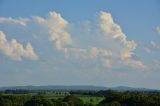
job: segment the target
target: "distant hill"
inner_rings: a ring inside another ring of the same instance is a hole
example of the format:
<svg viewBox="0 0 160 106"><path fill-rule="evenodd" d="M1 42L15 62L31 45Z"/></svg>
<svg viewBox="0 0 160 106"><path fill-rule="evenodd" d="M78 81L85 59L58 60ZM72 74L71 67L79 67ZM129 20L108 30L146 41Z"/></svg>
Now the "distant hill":
<svg viewBox="0 0 160 106"><path fill-rule="evenodd" d="M97 90L95 91L103 90L108 90L123 91L153 91L153 89L140 88L136 88L124 86L112 87L96 86L82 86L84 85L80 86L82 85L78 86L73 86L57 85L49 85L47 86L16 86L4 87L0 87L1 92L2 91L7 90L18 90L16 89L20 90L18 89L25 90Z"/></svg>
<svg viewBox="0 0 160 106"><path fill-rule="evenodd" d="M124 86L117 86L119 87L114 87L110 88L111 90L120 91L156 91L153 89L141 88L137 88Z"/></svg>
<svg viewBox="0 0 160 106"><path fill-rule="evenodd" d="M72 86L58 85L50 85L46 86L16 86L4 87L0 87L1 92L3 90L9 90L7 89L12 90L20 89L27 90L106 90L107 88L108 87L94 86Z"/></svg>

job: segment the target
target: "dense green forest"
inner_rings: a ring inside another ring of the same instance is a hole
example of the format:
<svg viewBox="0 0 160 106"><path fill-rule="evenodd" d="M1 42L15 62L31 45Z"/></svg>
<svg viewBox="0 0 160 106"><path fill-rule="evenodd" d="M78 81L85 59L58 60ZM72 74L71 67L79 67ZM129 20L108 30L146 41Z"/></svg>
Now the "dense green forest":
<svg viewBox="0 0 160 106"><path fill-rule="evenodd" d="M0 93L0 106L160 106L160 92L148 91L142 92L135 91L130 92L128 91L124 92L110 91L112 90L102 91L36 91L18 90L7 90L5 91Z"/></svg>

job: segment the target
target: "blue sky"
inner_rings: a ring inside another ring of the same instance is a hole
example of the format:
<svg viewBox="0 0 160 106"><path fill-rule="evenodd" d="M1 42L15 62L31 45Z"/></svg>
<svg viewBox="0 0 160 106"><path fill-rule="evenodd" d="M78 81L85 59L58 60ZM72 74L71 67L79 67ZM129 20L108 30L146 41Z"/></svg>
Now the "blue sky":
<svg viewBox="0 0 160 106"><path fill-rule="evenodd" d="M73 0L64 1L48 0L17 0L13 1L9 0L0 0L0 86L23 85L90 85L113 86L118 86L125 85L123 86L142 87L160 89L159 81L160 73L160 19L160 4L159 0L136 0L132 1L124 0L120 1L114 0L81 0L77 1Z"/></svg>

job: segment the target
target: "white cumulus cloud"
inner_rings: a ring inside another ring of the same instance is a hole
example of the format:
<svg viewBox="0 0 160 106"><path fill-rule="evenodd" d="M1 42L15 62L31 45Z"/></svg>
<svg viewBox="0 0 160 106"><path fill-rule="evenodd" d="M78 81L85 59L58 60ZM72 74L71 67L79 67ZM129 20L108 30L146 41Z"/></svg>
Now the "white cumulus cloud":
<svg viewBox="0 0 160 106"><path fill-rule="evenodd" d="M33 48L31 44L29 42L26 46L25 48L22 44L18 43L15 39L13 39L10 41L9 42L6 38L6 36L1 30L0 32L0 52L1 52L5 55L9 57L14 60L18 60L18 61L22 60L22 58L34 60L37 60L38 58L37 54L35 53Z"/></svg>
<svg viewBox="0 0 160 106"><path fill-rule="evenodd" d="M132 57L133 53L134 54L133 52L136 48L136 43L133 41L131 41L127 40L127 36L123 33L121 27L113 21L113 19L110 13L104 12L100 12L100 27L103 32L104 32L104 36L106 36L108 38L113 38L111 39L115 40L122 45L123 49L120 54L121 54L122 58L128 58Z"/></svg>
<svg viewBox="0 0 160 106"><path fill-rule="evenodd" d="M72 33L73 35L70 34L67 29L69 27L73 29L71 30L76 30L76 25L76 23L74 28L70 26L69 22L62 17L59 13L54 12L50 12L48 17L44 18L39 16L34 16L33 18L35 22L39 24L48 29L48 32L50 36L50 40L54 42L57 49L60 51L64 52L65 56L74 59L84 59L84 61L87 59L91 61L92 61L92 59L96 60L101 64L106 67L127 67L125 66L134 67L145 67L145 66L141 61L133 59L133 55L135 55L134 51L135 51L137 45L134 41L130 40L127 39L127 37L119 25L115 23L110 13L105 12L101 11L99 15L99 23L96 23L100 26L98 30L98 32L92 29L88 30L96 35L94 40L99 39L103 39L103 42L95 42L97 43L101 43L104 45L102 46L96 46L96 44L87 45L84 47L81 46L81 44L77 44L73 43L73 41L72 37L74 36L75 40L76 38L76 31ZM85 37L89 39L86 41L89 41L91 36L90 34L90 37ZM80 39L85 43L85 40ZM98 28L95 26L91 26L96 28ZM67 45L71 45L72 46L67 46Z"/></svg>
<svg viewBox="0 0 160 106"><path fill-rule="evenodd" d="M97 23L100 25L100 29L102 32L102 33L98 33L96 37L97 37L98 39L99 35L103 34L104 37L102 39L106 38L104 43L106 47L93 47L85 48L83 49L79 47L75 48L63 48L64 51L67 56L73 57L81 59L97 59L103 66L108 67L122 67L127 66L139 68L144 68L145 66L141 61L133 59L134 51L135 50L137 45L136 44L134 41L131 41L127 40L127 36L122 32L122 30L119 25L114 22L112 16L111 17L110 13L104 12L100 12L99 19L100 19L100 23ZM97 42L100 43L102 42Z"/></svg>
<svg viewBox="0 0 160 106"><path fill-rule="evenodd" d="M68 23L69 25L68 21L67 21L58 13L54 12L50 12L48 18L45 18L37 16L33 17L34 20L38 23L45 26L49 29L50 39L50 40L55 42L56 48L59 49L63 48L63 46L72 44L72 40L70 35L67 31Z"/></svg>
<svg viewBox="0 0 160 106"><path fill-rule="evenodd" d="M134 52L136 48L137 44L133 41L128 40L126 35L123 32L120 26L114 22L114 21L110 13L105 12L101 11L103 12L100 12L99 16L100 20L99 18L100 29L102 33L106 39L106 41L110 42L111 47L108 47L108 49L112 49L111 53L112 52L113 53L112 62L113 64L117 64L117 65L121 64L122 66L125 65L136 67L144 67L143 63L140 61L132 59L133 55L135 54ZM112 46L113 45L115 46Z"/></svg>

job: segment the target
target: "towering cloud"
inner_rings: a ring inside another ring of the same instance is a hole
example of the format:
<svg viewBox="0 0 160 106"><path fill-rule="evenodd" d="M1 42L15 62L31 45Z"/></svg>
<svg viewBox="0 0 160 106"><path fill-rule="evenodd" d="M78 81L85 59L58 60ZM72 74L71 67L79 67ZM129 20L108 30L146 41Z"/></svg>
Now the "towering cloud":
<svg viewBox="0 0 160 106"><path fill-rule="evenodd" d="M0 52L1 52L5 55L9 57L14 60L18 60L18 61L22 60L22 58L34 60L37 60L38 58L37 54L35 53L33 48L31 44L29 42L26 46L25 48L22 44L18 43L15 39L13 39L10 41L9 42L6 38L6 36L1 30L0 32Z"/></svg>
<svg viewBox="0 0 160 106"><path fill-rule="evenodd" d="M114 21L110 13L104 12L100 12L99 17L98 15L99 21L99 23L97 23L99 26L97 30L96 32L93 30L89 30L90 32L95 33L94 40L98 39L102 39L102 42L96 42L97 44L86 45L82 47L81 44L73 43L71 36L71 35L67 30L68 27L70 27L68 21L67 21L58 13L54 12L50 12L48 17L46 18L45 18L38 16L33 17L34 21L39 24L46 28L47 28L48 32L50 36L50 40L54 42L57 50L58 50L64 53L66 57L70 57L67 59L84 59L85 62L87 58L87 60L91 61L93 59L98 62L102 65L106 67L113 67L111 66L118 67L144 67L143 63L141 61L133 59L133 55L135 55L134 51L135 51L137 44L133 41L128 40L126 35L123 32L120 26L114 22ZM77 35L76 31L75 31L72 36L76 39L76 35ZM80 39L83 41L79 41L85 44L85 40ZM76 30L77 29L72 27L71 26L72 30ZM98 47L99 43L104 44ZM91 26L96 28L98 27L95 26ZM91 38L91 34L90 37L86 37L86 38ZM66 46L68 45L73 45L71 46Z"/></svg>
<svg viewBox="0 0 160 106"><path fill-rule="evenodd" d="M100 27L103 32L104 32L104 36L108 38L112 38L112 40L116 40L115 44L116 43L119 43L121 45L121 49L122 49L120 52L122 58L131 58L134 53L133 52L136 48L136 43L133 41L129 41L127 40L127 36L123 33L120 26L114 22L112 17L110 13L102 12L100 12Z"/></svg>
<svg viewBox="0 0 160 106"><path fill-rule="evenodd" d="M106 38L107 42L111 42L110 43L108 48L112 50L113 56L112 63L119 65L121 64L122 66L124 65L138 67L144 67L143 63L139 62L141 61L135 60L132 58L134 54L134 50L136 49L136 43L133 41L131 41L127 40L127 37L123 32L120 26L114 22L114 21L110 13L105 12L101 11L99 15L100 19L99 18L100 22L99 20L100 27L100 31L101 30L104 37ZM116 60L114 59L117 58Z"/></svg>
<svg viewBox="0 0 160 106"><path fill-rule="evenodd" d="M59 13L54 12L50 12L49 15L49 17L45 19L46 18L38 17L40 16L33 17L35 21L42 25L46 26L49 30L50 38L50 40L55 42L56 48L59 49L64 48L62 47L68 45L72 44L72 40L70 34L67 32L68 22L64 19L62 17Z"/></svg>
<svg viewBox="0 0 160 106"><path fill-rule="evenodd" d="M30 20L28 18L24 18L14 19L10 17L11 18L0 17L0 23L14 23L22 26L26 26L28 21Z"/></svg>

